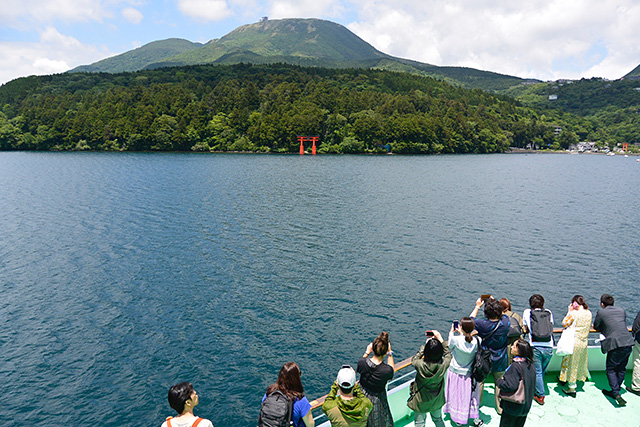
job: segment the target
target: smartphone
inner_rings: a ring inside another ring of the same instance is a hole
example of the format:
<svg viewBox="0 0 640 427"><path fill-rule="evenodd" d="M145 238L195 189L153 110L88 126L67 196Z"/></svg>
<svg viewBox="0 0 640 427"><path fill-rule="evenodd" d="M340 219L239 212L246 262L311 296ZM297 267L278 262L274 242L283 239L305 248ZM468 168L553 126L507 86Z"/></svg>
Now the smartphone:
<svg viewBox="0 0 640 427"><path fill-rule="evenodd" d="M425 332L425 335L428 337L433 337L434 335L433 331L428 330L428 331Z"/></svg>
<svg viewBox="0 0 640 427"><path fill-rule="evenodd" d="M485 294L481 295L481 300L484 301L485 301L491 298L491 295L489 294Z"/></svg>
<svg viewBox="0 0 640 427"><path fill-rule="evenodd" d="M454 320L453 325L454 330L457 330L459 327L459 321L455 321Z"/></svg>

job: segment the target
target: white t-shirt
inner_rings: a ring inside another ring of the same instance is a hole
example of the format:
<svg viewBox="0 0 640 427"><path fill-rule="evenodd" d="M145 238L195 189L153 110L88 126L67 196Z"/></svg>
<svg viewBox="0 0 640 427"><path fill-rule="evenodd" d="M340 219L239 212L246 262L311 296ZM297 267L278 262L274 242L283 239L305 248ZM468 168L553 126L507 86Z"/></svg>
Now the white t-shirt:
<svg viewBox="0 0 640 427"><path fill-rule="evenodd" d="M190 421L186 421L176 420L175 418L171 418L171 426L174 427L191 427L195 420ZM203 419L198 425L197 427L213 427L213 426L212 422L206 419ZM168 427L166 420L162 425L161 427Z"/></svg>
<svg viewBox="0 0 640 427"><path fill-rule="evenodd" d="M536 342L532 341L531 332L531 309L525 309L522 317L525 324L530 332L527 334L528 340L532 346L537 347L553 347L553 338L548 342ZM550 312L550 321L552 325L554 324L553 315L551 311L547 309L543 310Z"/></svg>
<svg viewBox="0 0 640 427"><path fill-rule="evenodd" d="M477 349L478 340L474 337L470 343L466 341L464 335L450 333L448 342L452 355L452 359L449 368L452 372L461 375L467 375L474 360Z"/></svg>

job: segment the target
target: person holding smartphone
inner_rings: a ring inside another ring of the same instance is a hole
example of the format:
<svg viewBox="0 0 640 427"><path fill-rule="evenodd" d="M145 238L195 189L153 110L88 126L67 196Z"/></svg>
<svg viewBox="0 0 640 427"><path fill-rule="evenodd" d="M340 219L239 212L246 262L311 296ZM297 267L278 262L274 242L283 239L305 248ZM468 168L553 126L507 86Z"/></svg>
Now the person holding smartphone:
<svg viewBox="0 0 640 427"><path fill-rule="evenodd" d="M475 322L475 326L479 337L482 338L482 346L491 350L492 374L495 381L503 377L508 364L508 356L507 352L508 340L508 335L510 328L510 322L508 317L503 314L503 307L498 301L491 297L485 300L481 297L476 302L475 307L470 316ZM495 394L495 409L500 416L502 412L497 391ZM478 384L479 388L480 403L481 403L483 394L484 382ZM483 305L485 318L476 318L479 310Z"/></svg>
<svg viewBox="0 0 640 427"><path fill-rule="evenodd" d="M474 426L480 426L484 423L479 419L479 387L473 387L471 375L471 368L480 345L480 340L474 338L475 322L469 317L465 317L454 323L449 333L448 344L452 354L452 359L446 375L445 390L446 403L443 409L444 413L450 414L453 425L466 425L469 419L474 419Z"/></svg>
<svg viewBox="0 0 640 427"><path fill-rule="evenodd" d="M445 427L442 415L442 408L445 403L444 385L445 375L451 361L451 353L447 344L437 330L425 332L426 340L412 359L412 364L416 371L416 379L411 385L411 396L407 403L408 407L414 411L414 427L424 427L428 412L436 427Z"/></svg>
<svg viewBox="0 0 640 427"><path fill-rule="evenodd" d="M368 417L367 426L386 427L393 427L394 423L387 398L386 386L387 382L393 378L395 366L388 333L384 331L372 342L368 345L365 352L358 362L357 371L360 375L360 386L365 395L371 402L373 407ZM383 362L385 357L387 357L387 363ZM372 352L374 356L368 358Z"/></svg>

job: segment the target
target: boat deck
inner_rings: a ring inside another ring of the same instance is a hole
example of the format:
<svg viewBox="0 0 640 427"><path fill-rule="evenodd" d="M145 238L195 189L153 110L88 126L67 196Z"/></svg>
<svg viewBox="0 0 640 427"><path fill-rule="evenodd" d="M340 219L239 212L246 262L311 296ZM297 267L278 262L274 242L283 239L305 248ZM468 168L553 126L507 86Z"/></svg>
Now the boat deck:
<svg viewBox="0 0 640 427"><path fill-rule="evenodd" d="M545 377L546 395L545 403L542 407L534 401L526 423L527 427L550 427L572 425L583 427L599 427L603 426L626 427L640 427L640 397L622 388L621 395L627 402L626 406L620 408L614 400L603 395L601 390L610 388L605 373L605 357L596 345L588 347L589 368L591 379L583 384L579 383L576 399L562 394L562 386L558 385L557 380L562 358L554 355L551 360ZM414 427L413 413L406 405L409 392L409 386L415 375L409 358L396 364L396 370L401 370L389 384L388 400L396 427ZM485 384L483 399L480 408L480 417L488 427L497 427L500 423L500 417L496 412L494 405L494 396L495 386L491 376ZM331 427L319 410L324 397L311 402L317 413L316 425L320 427ZM630 357L624 386L630 385L632 374L632 361ZM445 426L452 426L449 416L445 415ZM434 426L429 417L426 426Z"/></svg>
<svg viewBox="0 0 640 427"><path fill-rule="evenodd" d="M610 389L604 371L592 372L592 378L582 386L579 383L577 398L572 398L564 395L561 391L562 387L558 385L556 377L557 372L551 372L544 377L548 394L542 407L534 401L525 426L532 427L550 427L572 425L583 427L600 427L604 426L627 427L640 427L640 396L630 393L623 389L621 395L627 402L626 407L619 407L614 400L602 395L601 389ZM480 417L487 427L499 427L500 417L496 412L494 405L494 384L487 382L484 391L483 402L480 408ZM396 427L410 427L414 425L412 414L408 414L394 423ZM627 371L626 386L630 382L631 372ZM445 425L450 426L451 422L447 414L445 418ZM426 426L434 426L429 417ZM405 399L404 393L399 393Z"/></svg>

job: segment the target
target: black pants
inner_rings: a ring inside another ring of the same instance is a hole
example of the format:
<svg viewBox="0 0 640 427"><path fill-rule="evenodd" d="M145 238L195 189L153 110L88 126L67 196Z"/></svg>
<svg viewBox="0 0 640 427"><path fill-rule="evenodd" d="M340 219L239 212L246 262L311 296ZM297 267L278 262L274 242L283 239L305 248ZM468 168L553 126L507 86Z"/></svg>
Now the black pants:
<svg viewBox="0 0 640 427"><path fill-rule="evenodd" d="M516 416L508 414L504 410L501 416L499 427L523 427L527 418L526 414L525 416Z"/></svg>
<svg viewBox="0 0 640 427"><path fill-rule="evenodd" d="M623 384L626 371L626 366L633 347L621 347L608 351L606 357L606 374L612 391L614 396L619 396L621 387Z"/></svg>

